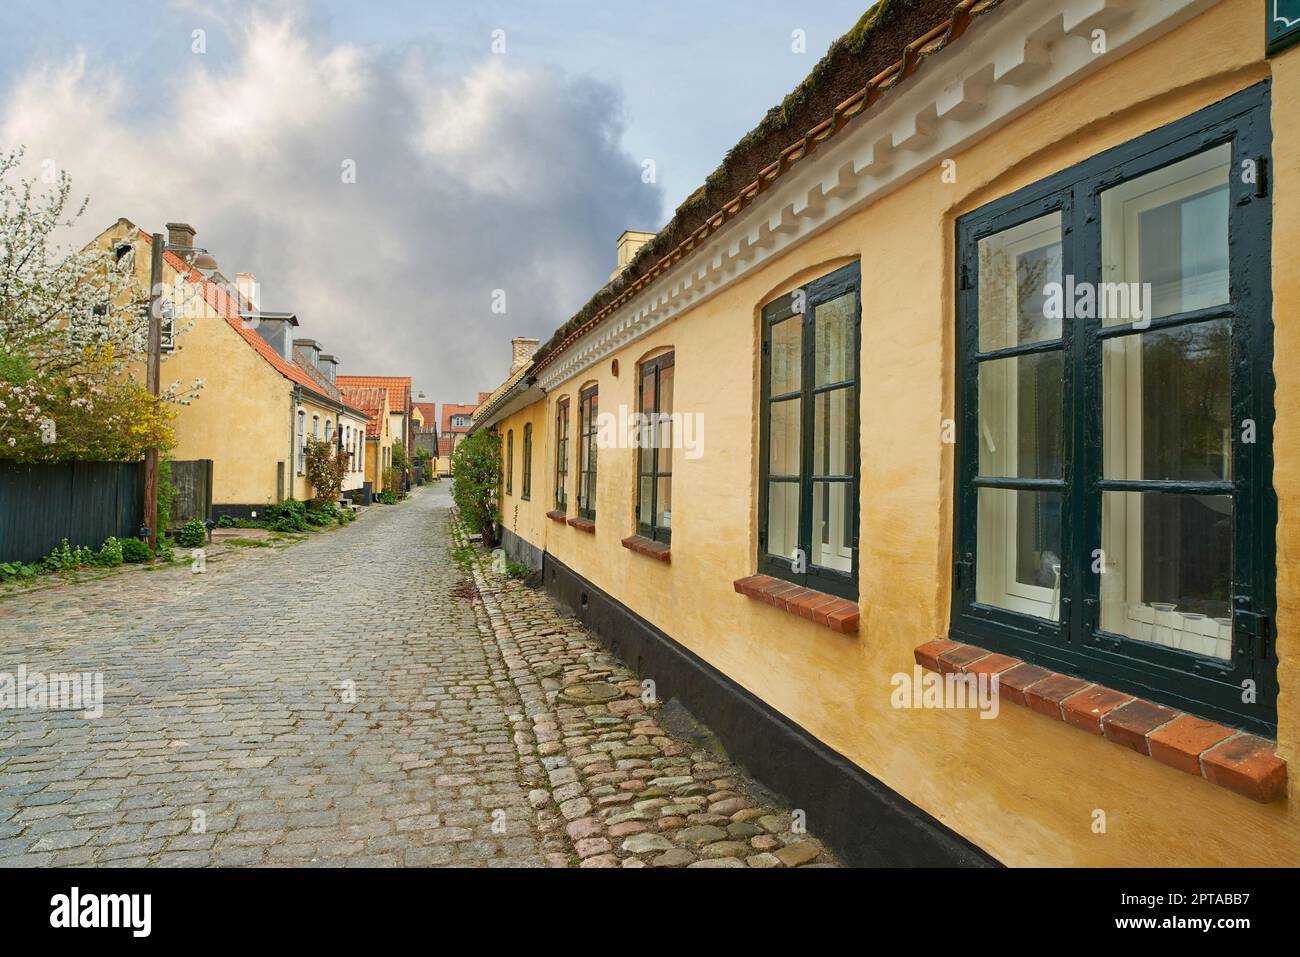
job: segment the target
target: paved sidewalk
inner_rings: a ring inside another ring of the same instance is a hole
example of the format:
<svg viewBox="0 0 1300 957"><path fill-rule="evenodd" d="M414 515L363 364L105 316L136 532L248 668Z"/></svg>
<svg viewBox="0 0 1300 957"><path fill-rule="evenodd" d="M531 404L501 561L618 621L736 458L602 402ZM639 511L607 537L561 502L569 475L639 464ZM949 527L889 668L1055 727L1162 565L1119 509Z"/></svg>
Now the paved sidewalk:
<svg viewBox="0 0 1300 957"><path fill-rule="evenodd" d="M127 574L0 599L0 673L99 672L104 686L103 716L34 708L0 710L0 865L255 865L452 866L638 865L767 866L829 860L722 760L662 731L656 704L642 705L640 684L540 594L492 573L469 576L450 558L447 487L420 490L405 504L373 509L359 521L284 549L227 550L196 576L186 566Z"/></svg>

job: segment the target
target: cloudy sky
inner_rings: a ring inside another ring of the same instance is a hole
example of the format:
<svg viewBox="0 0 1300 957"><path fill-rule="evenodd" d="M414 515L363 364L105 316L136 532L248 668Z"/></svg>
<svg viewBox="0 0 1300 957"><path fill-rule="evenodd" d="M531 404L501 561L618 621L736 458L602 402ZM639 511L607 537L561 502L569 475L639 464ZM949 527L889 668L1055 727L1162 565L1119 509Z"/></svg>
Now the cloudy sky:
<svg viewBox="0 0 1300 957"><path fill-rule="evenodd" d="M297 311L304 335L316 338L353 374L409 374L432 401L467 401L504 378L512 335L545 338L607 280L622 229L658 229L739 137L808 72L833 39L851 26L872 0L742 0L434 2L187 0L5 0L0 10L0 150L26 146L29 171L52 159L91 200L78 240L86 240L122 215L152 232L174 219L191 223L228 276L241 269L260 278L264 308ZM791 50L794 30L806 34L806 53ZM491 310L497 289L505 291L506 314ZM654 162L655 182L642 182L646 160Z"/></svg>

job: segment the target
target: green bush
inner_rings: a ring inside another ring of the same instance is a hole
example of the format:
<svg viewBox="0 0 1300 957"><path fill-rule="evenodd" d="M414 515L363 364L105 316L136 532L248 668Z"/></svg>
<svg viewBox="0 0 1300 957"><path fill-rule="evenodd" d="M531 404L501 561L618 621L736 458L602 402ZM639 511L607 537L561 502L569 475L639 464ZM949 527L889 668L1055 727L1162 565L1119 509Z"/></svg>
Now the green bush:
<svg viewBox="0 0 1300 957"><path fill-rule="evenodd" d="M206 539L206 528L203 522L193 518L181 528L176 537L177 543L183 547L197 547L203 545Z"/></svg>
<svg viewBox="0 0 1300 957"><path fill-rule="evenodd" d="M66 538L40 563L43 570L51 572L68 570L92 564L96 558L94 552L84 546L70 547L69 542Z"/></svg>
<svg viewBox="0 0 1300 957"><path fill-rule="evenodd" d="M391 490L383 490L376 499L382 504L389 505L396 504L399 500L398 495Z"/></svg>
<svg viewBox="0 0 1300 957"><path fill-rule="evenodd" d="M15 562L11 563L0 563L0 582L9 582L17 580L26 580L36 577L41 571L40 565L33 563Z"/></svg>
<svg viewBox="0 0 1300 957"><path fill-rule="evenodd" d="M121 565L124 560L124 553L122 544L116 537L109 537L104 543L95 559L96 563L104 567L115 567Z"/></svg>
<svg viewBox="0 0 1300 957"><path fill-rule="evenodd" d="M471 532L481 534L484 546L491 547L495 544L496 524L500 519L498 508L498 498L502 477L500 436L486 432L477 432L458 443L452 457L453 484L452 494L462 521Z"/></svg>
<svg viewBox="0 0 1300 957"><path fill-rule="evenodd" d="M125 538L120 541L122 560L127 563L144 563L150 561L153 556L146 541L138 538Z"/></svg>
<svg viewBox="0 0 1300 957"><path fill-rule="evenodd" d="M299 532L306 531L308 527L307 518L307 509L305 503L291 498L281 503L268 507L266 511L267 522L265 526L272 530L282 532Z"/></svg>

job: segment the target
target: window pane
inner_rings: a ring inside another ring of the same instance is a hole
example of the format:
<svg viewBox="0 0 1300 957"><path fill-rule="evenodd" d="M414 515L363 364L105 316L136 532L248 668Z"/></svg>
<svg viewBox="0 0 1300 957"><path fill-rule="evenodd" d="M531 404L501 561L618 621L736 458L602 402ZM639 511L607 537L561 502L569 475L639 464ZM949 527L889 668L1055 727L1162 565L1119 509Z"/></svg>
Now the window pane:
<svg viewBox="0 0 1300 957"><path fill-rule="evenodd" d="M1107 190L1102 196L1103 279L1111 283L1139 283L1150 288L1152 315L1111 315L1113 308L1103 313L1103 325L1123 324L1138 318L1158 317L1227 303L1229 273L1228 232L1230 144L1224 144L1206 152Z"/></svg>
<svg viewBox="0 0 1300 957"><path fill-rule="evenodd" d="M1050 620L1058 620L1060 591L1061 519L1061 494L1057 492L980 488L978 492L976 596L978 602Z"/></svg>
<svg viewBox="0 0 1300 957"><path fill-rule="evenodd" d="M1060 350L981 362L979 366L979 471L981 475L1034 478L1059 478L1062 474L1063 427L1062 422L1063 356Z"/></svg>
<svg viewBox="0 0 1300 957"><path fill-rule="evenodd" d="M671 417L674 407L674 367L670 366L661 370L660 377L660 413L664 423L661 427L658 461L658 471L662 473L671 473L673 466L674 437Z"/></svg>
<svg viewBox="0 0 1300 957"><path fill-rule="evenodd" d="M1061 213L1055 212L983 239L979 243L979 347L982 352L1028 343L1059 338L1061 334L1061 319L1045 317L1045 287L1050 283L1061 283L1062 277Z"/></svg>
<svg viewBox="0 0 1300 957"><path fill-rule="evenodd" d="M801 387L802 343L802 332L801 317L796 315L772 326L770 336L770 395L780 395L798 391Z"/></svg>
<svg viewBox="0 0 1300 957"><path fill-rule="evenodd" d="M657 527L667 529L671 528L671 478L664 477L657 479L658 487L657 493L658 497L656 505L658 512L655 523Z"/></svg>
<svg viewBox="0 0 1300 957"><path fill-rule="evenodd" d="M797 398L770 404L769 459L769 475L800 475L801 400Z"/></svg>
<svg viewBox="0 0 1300 957"><path fill-rule="evenodd" d="M819 386L854 379L854 333L856 306L856 292L852 292L815 307L815 354L814 359L815 385Z"/></svg>
<svg viewBox="0 0 1300 957"><path fill-rule="evenodd" d="M1231 657L1231 579L1233 544L1233 504L1231 496L1204 496L1146 492L1105 492L1102 504L1102 543L1106 563L1101 589L1102 629L1141 640L1226 660Z"/></svg>
<svg viewBox="0 0 1300 957"><path fill-rule="evenodd" d="M652 524L652 487L653 479L647 476L639 478L638 522L648 525Z"/></svg>
<svg viewBox="0 0 1300 957"><path fill-rule="evenodd" d="M1151 332L1128 335L1106 341L1103 350L1104 420L1104 473L1107 478L1128 479L1212 481L1231 480L1231 322L1225 319Z"/></svg>
<svg viewBox="0 0 1300 957"><path fill-rule="evenodd" d="M653 412L655 408L655 374L652 366L648 374L642 376L640 395L640 412Z"/></svg>
<svg viewBox="0 0 1300 957"><path fill-rule="evenodd" d="M799 502L800 487L798 483L786 482L769 482L768 487L769 491L767 525L767 551L773 555L790 558L798 544Z"/></svg>
<svg viewBox="0 0 1300 957"><path fill-rule="evenodd" d="M815 474L828 475L851 475L853 471L853 432L856 392L854 386L818 394L814 399L815 429L813 470Z"/></svg>
<svg viewBox="0 0 1300 957"><path fill-rule="evenodd" d="M811 562L817 566L849 572L852 567L852 536L851 525L852 503L850 499L851 483L815 482L813 486L813 518Z"/></svg>

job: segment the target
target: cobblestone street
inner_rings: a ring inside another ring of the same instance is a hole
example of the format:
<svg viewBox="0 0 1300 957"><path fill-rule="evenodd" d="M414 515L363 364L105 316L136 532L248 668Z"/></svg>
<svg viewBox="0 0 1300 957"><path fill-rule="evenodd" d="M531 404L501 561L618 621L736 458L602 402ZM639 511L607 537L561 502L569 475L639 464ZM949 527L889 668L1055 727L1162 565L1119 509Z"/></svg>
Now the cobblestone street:
<svg viewBox="0 0 1300 957"><path fill-rule="evenodd" d="M90 672L103 674L103 716L31 707L0 710L0 865L650 866L771 867L833 864L817 842L705 741L708 735L654 701L643 703L641 682L540 592L476 567L468 573L452 559L448 485L444 483L290 547L228 549L195 575L186 566L125 572L105 579L0 598L0 674Z"/></svg>

